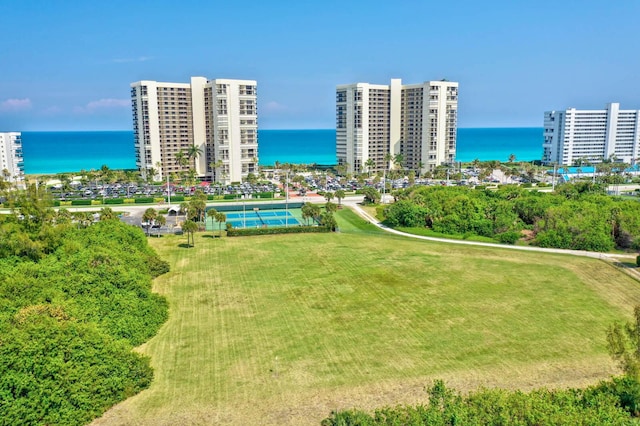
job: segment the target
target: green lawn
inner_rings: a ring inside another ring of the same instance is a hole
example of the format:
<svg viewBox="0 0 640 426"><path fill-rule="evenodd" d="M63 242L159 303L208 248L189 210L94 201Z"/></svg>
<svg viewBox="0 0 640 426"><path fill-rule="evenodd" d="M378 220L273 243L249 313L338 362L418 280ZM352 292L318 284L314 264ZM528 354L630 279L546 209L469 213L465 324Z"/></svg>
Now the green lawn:
<svg viewBox="0 0 640 426"><path fill-rule="evenodd" d="M541 386L579 386L605 378L615 371L605 348L605 329L611 322L629 317L635 304L640 303L640 286L634 280L601 261L583 258L433 243L384 234L347 210L340 211L340 234L306 234L216 239L197 233L195 248L181 248L187 237L166 237L149 241L171 265L172 271L156 280L155 289L169 298L170 318L158 335L140 350L151 356L156 378L150 389L112 409L98 424L318 424L332 409L352 407L370 408L384 404L411 403L425 398L423 388L431 379L441 378L456 389L470 389L481 385L526 388Z"/></svg>

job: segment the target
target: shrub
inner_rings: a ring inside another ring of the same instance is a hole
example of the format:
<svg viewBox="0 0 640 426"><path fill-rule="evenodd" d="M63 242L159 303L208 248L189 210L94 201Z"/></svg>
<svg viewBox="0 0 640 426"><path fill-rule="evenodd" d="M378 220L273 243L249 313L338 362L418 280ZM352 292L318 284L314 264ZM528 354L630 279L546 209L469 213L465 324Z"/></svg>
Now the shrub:
<svg viewBox="0 0 640 426"><path fill-rule="evenodd" d="M153 200L153 202L157 204L159 203L163 203L165 200L165 198L163 197L154 197Z"/></svg>
<svg viewBox="0 0 640 426"><path fill-rule="evenodd" d="M171 199L172 202L180 202L185 201L185 197L183 196L179 196L175 195L177 196L172 196ZM164 199L168 201L166 197Z"/></svg>
<svg viewBox="0 0 640 426"><path fill-rule="evenodd" d="M506 232L500 233L496 235L495 234L495 239L497 239L500 243L505 244L514 244L520 239L521 235L521 233L516 231L508 231Z"/></svg>
<svg viewBox="0 0 640 426"><path fill-rule="evenodd" d="M104 203L105 204L109 205L110 204L122 204L124 203L124 199L120 198L115 198L111 199L106 199Z"/></svg>
<svg viewBox="0 0 640 426"><path fill-rule="evenodd" d="M639 268L640 266L640 256L639 254L636 258L636 264Z"/></svg>
<svg viewBox="0 0 640 426"><path fill-rule="evenodd" d="M135 201L136 204L151 203L155 202L154 201L154 198L149 197L145 197L143 198L136 198Z"/></svg>
<svg viewBox="0 0 640 426"><path fill-rule="evenodd" d="M72 200L71 203L72 206L76 206L91 205L91 200L79 199L77 200Z"/></svg>
<svg viewBox="0 0 640 426"><path fill-rule="evenodd" d="M330 229L323 226L297 226L295 227L285 227L263 228L244 228L246 229L227 228L227 236L231 237L242 236L265 235L300 233L317 233L330 232Z"/></svg>
<svg viewBox="0 0 640 426"><path fill-rule="evenodd" d="M126 198L123 200L124 204L131 204L135 203L135 199L131 198Z"/></svg>
<svg viewBox="0 0 640 426"><path fill-rule="evenodd" d="M225 194L223 198L223 199L227 200L231 200L237 198L236 195L232 194Z"/></svg>

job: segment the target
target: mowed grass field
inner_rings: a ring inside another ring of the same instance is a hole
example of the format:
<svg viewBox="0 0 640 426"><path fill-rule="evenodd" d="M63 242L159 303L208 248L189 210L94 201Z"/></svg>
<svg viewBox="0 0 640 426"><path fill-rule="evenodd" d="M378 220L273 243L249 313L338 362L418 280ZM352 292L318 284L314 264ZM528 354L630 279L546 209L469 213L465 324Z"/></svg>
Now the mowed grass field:
<svg viewBox="0 0 640 426"><path fill-rule="evenodd" d="M382 405L424 401L424 386L439 378L461 391L487 386L527 389L543 386L584 386L617 372L606 351L606 326L630 318L634 305L640 303L640 283L600 260L566 256L441 244L388 235L367 226L350 211L343 211L340 218L341 234L310 234L212 239L209 234L196 234L195 248L183 248L186 236L150 239L151 244L171 265L171 272L155 280L155 290L169 298L170 318L158 335L139 350L151 357L156 376L151 388L113 408L94 424L140 425L209 424L317 424L334 409L354 407L369 409Z"/></svg>

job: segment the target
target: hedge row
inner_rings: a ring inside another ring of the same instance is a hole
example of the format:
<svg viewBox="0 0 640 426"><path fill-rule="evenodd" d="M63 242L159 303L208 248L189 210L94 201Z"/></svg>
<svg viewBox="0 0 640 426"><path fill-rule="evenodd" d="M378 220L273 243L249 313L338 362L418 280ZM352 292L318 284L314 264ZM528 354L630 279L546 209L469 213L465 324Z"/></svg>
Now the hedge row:
<svg viewBox="0 0 640 426"><path fill-rule="evenodd" d="M91 205L91 201L93 200L83 199L75 199L77 200L72 200L71 203L72 206L76 206Z"/></svg>
<svg viewBox="0 0 640 426"><path fill-rule="evenodd" d="M285 227L263 228L251 228L239 229L233 228L227 230L227 236L231 237L242 236L265 235L283 234L300 233L321 233L330 232L329 228L322 226L297 226L295 227Z"/></svg>

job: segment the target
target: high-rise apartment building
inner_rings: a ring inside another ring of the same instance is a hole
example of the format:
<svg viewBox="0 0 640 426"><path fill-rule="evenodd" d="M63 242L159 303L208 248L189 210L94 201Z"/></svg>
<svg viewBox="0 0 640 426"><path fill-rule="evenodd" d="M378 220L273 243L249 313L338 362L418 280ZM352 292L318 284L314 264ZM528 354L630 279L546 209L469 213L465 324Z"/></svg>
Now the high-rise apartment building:
<svg viewBox="0 0 640 426"><path fill-rule="evenodd" d="M24 167L21 134L20 132L5 132L0 134L0 171L2 178L11 182L18 184L24 183Z"/></svg>
<svg viewBox="0 0 640 426"><path fill-rule="evenodd" d="M596 163L600 162L604 159L613 159L627 163L635 163L640 156L640 110L621 110L618 103L611 103L603 110L578 110L573 108L562 111L545 111L544 121L543 162L547 164L571 165L580 160Z"/></svg>
<svg viewBox="0 0 640 426"><path fill-rule="evenodd" d="M429 171L440 165L455 161L457 120L458 82L443 81L428 81L420 84L402 85L400 79L392 79L389 85L375 85L367 83L359 83L336 86L336 153L339 164L347 164L350 172L380 171L389 169L391 165L389 158L402 158L402 168L419 171Z"/></svg>
<svg viewBox="0 0 640 426"><path fill-rule="evenodd" d="M155 172L154 178L160 180L172 173L183 172L193 167L198 176L226 183L240 181L250 173L256 172L258 167L257 106L257 84L254 80L207 79L203 77L192 77L190 83L171 83L151 81L140 81L131 84L131 91L137 168L146 175L152 168Z"/></svg>

